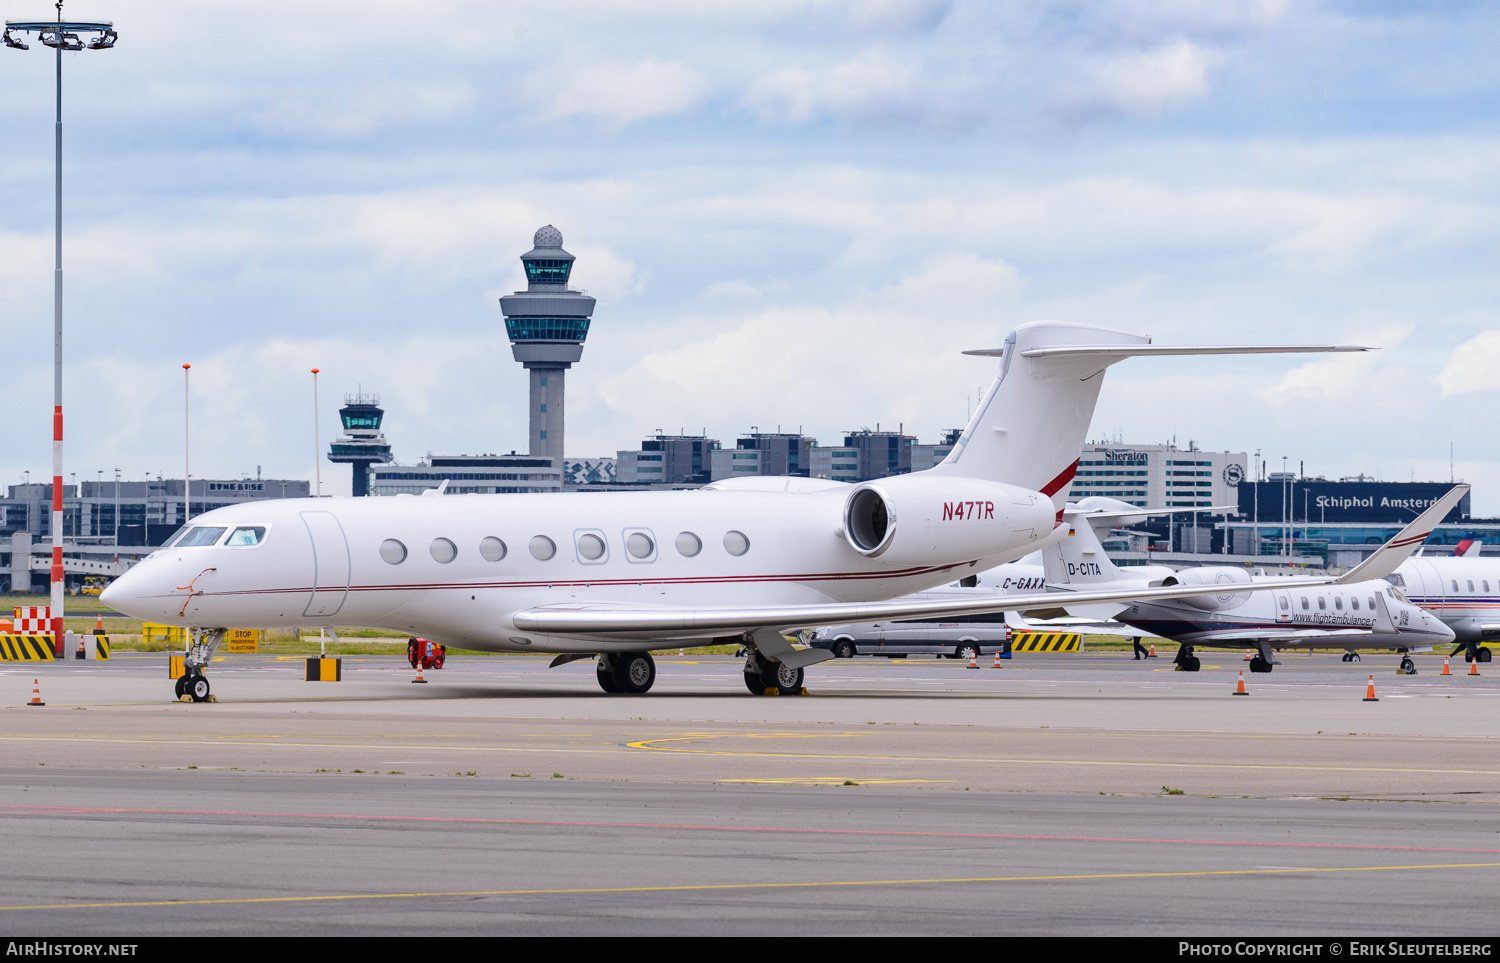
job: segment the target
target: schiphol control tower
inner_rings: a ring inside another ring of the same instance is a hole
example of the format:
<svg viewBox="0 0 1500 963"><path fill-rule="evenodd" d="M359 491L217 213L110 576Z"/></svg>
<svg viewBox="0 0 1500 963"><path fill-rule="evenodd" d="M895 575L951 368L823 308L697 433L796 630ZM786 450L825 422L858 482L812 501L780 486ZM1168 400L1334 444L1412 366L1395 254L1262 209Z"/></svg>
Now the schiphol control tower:
<svg viewBox="0 0 1500 963"><path fill-rule="evenodd" d="M534 233L534 249L521 256L528 282L527 290L499 298L515 358L530 372L529 454L550 457L555 467L562 467L564 456L564 393L566 370L580 359L596 300L567 286L575 257L562 249L563 237L556 228L548 224Z"/></svg>

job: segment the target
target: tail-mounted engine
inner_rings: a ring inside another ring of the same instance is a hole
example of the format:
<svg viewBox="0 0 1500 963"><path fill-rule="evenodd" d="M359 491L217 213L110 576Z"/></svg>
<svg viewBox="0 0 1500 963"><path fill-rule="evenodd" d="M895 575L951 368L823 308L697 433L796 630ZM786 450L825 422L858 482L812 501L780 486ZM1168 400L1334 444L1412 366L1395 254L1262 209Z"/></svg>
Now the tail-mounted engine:
<svg viewBox="0 0 1500 963"><path fill-rule="evenodd" d="M848 496L844 511L844 536L858 553L897 565L952 564L1009 553L1022 554L1031 543L1049 534L1055 526L1055 511L1049 498L1037 492L996 482L952 476L935 477L924 474L892 477L858 485Z"/></svg>
<svg viewBox="0 0 1500 963"><path fill-rule="evenodd" d="M1226 590L1233 586L1249 585L1252 581L1250 574L1243 569L1223 567L1202 567L1181 570L1161 581L1163 587L1178 586L1224 586ZM1242 591L1224 591L1226 592L1185 597L1177 600L1207 611L1232 609L1244 603L1250 593Z"/></svg>

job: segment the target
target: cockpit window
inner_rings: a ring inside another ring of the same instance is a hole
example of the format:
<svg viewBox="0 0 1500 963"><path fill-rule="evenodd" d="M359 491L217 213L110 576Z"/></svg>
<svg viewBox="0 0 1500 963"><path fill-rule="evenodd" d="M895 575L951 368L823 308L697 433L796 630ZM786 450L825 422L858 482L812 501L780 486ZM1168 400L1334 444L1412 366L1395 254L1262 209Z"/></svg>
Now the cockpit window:
<svg viewBox="0 0 1500 963"><path fill-rule="evenodd" d="M258 544L265 539L266 526L242 526L234 529L226 543L227 546L252 546Z"/></svg>
<svg viewBox="0 0 1500 963"><path fill-rule="evenodd" d="M176 540L189 530L189 526L183 526L178 529L162 544L161 548L167 548L174 544Z"/></svg>
<svg viewBox="0 0 1500 963"><path fill-rule="evenodd" d="M226 530L226 527L192 527L174 544L177 548L210 546L216 543Z"/></svg>

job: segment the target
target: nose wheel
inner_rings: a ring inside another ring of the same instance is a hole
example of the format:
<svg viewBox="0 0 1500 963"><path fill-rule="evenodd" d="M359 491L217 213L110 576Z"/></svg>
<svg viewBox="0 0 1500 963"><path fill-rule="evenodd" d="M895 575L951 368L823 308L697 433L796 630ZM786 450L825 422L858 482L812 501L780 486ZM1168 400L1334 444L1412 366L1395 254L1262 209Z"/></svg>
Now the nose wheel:
<svg viewBox="0 0 1500 963"><path fill-rule="evenodd" d="M211 691L210 684L206 677L199 672L189 672L176 680L175 692L179 701L189 697L194 702L209 702Z"/></svg>

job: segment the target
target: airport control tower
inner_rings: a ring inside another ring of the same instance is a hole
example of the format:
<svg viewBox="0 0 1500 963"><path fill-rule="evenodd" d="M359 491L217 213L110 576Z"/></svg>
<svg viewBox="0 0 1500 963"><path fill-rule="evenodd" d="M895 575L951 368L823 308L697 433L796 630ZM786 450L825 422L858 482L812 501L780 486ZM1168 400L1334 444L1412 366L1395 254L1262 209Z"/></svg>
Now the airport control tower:
<svg viewBox="0 0 1500 963"><path fill-rule="evenodd" d="M391 447L380 430L384 411L379 406L379 396L358 393L354 395L345 394L345 406L339 411L345 434L332 442L328 457L331 462L353 464L352 493L355 497L369 495L369 467L373 464L385 464L391 461Z"/></svg>
<svg viewBox="0 0 1500 963"><path fill-rule="evenodd" d="M551 457L555 466L562 467L564 455L564 391L566 370L580 358L596 299L567 287L575 257L562 249L563 237L556 228L548 224L534 234L534 249L521 256L528 282L527 290L499 298L515 358L530 372L529 455Z"/></svg>

